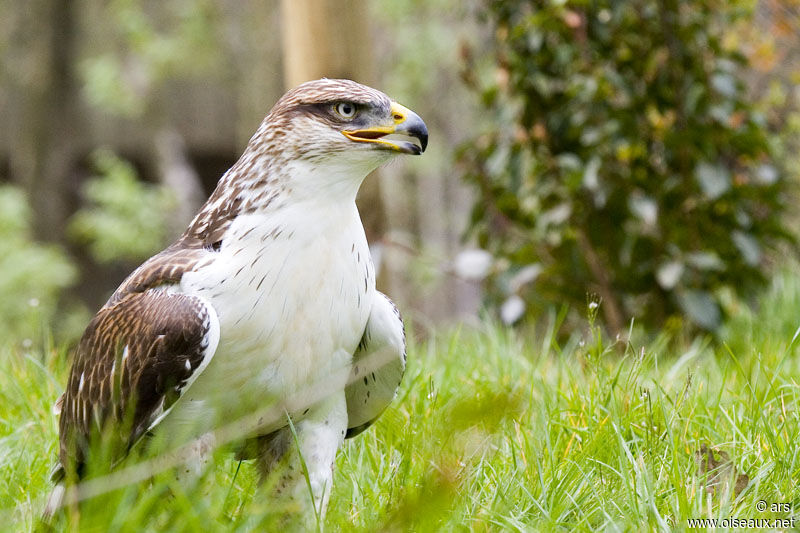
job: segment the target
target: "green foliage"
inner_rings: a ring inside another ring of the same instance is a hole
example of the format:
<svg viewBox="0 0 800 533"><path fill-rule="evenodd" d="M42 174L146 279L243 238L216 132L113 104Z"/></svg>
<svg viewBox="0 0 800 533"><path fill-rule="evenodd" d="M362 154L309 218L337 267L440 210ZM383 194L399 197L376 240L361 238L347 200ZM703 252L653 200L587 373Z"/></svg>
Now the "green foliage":
<svg viewBox="0 0 800 533"><path fill-rule="evenodd" d="M0 189L0 293L2 300L0 307L0 339L9 342L37 339L43 326L52 323L60 292L71 285L76 277L76 270L63 251L53 245L46 245L32 240L31 213L26 198L20 189L2 185Z"/></svg>
<svg viewBox="0 0 800 533"><path fill-rule="evenodd" d="M107 7L106 15L111 19L107 27L119 43L120 52L104 52L87 58L81 62L80 69L87 99L96 106L124 116L139 116L153 97L152 93L164 80L200 75L208 75L219 60L217 32L218 6L211 0L170 0L153 4L136 0L113 0Z"/></svg>
<svg viewBox="0 0 800 533"><path fill-rule="evenodd" d="M337 531L455 531L459 530L586 531L682 531L688 518L787 518L787 513L757 510L756 501L798 503L800 468L800 417L795 407L800 401L800 341L794 333L800 281L789 275L778 278L762 303L763 311L724 322L726 345L714 347L702 337L684 344L664 337L640 346L609 342L595 327L560 344L557 339L560 322L554 315L534 343L528 333L485 324L478 330L437 335L425 344L410 346L408 371L397 399L370 430L346 442L338 458L325 529ZM286 531L301 530L276 523L275 509L268 492L257 488L255 468L221 451L205 483L185 491L175 484L169 471L158 474L153 482L132 483L87 502L70 520L69 531ZM56 453L56 420L49 410L66 378L65 352L56 351L25 353L0 346L0 530L31 531L50 487L48 472ZM729 457L725 470L750 479L737 497L725 482L713 484L713 474L699 467L697 454L705 445Z"/></svg>
<svg viewBox="0 0 800 533"><path fill-rule="evenodd" d="M84 187L84 193L91 205L78 211L71 220L67 229L68 235L77 242L88 246L96 261L107 263L117 260L143 260L162 248L166 240L167 214L174 205L174 199L166 187L147 184L137 179L136 172L132 165L106 150L98 150L92 159L100 175L89 180Z"/></svg>
<svg viewBox="0 0 800 533"><path fill-rule="evenodd" d="M633 1L486 1L483 15L496 36L492 53L496 61L493 80L468 75L497 126L463 148L461 155L467 180L477 186L480 196L473 209L472 228L482 246L498 257L490 282L494 300L523 297L531 314L555 302L581 308L590 293L600 296L605 323L618 332L632 316L647 325L657 325L680 313L700 328L717 329L723 316L722 295L745 297L764 282L765 254L783 241L794 250L795 238L785 230L782 218L789 200L790 182L775 158L763 116L751 104L738 74L747 66L743 55L725 46L724 32L744 11L740 3L639 0Z"/></svg>

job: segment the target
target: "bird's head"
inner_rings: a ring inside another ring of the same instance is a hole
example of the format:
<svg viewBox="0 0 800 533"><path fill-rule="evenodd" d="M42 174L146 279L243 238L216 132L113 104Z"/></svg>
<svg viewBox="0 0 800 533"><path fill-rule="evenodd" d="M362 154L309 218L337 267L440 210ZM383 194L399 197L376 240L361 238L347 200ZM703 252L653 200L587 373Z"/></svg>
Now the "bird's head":
<svg viewBox="0 0 800 533"><path fill-rule="evenodd" d="M326 180L332 183L343 180L354 181L356 189L367 173L397 154L420 155L427 148L428 134L426 125L416 113L392 100L382 92L349 80L335 79L322 79L305 83L286 93L275 105L252 140L261 145L259 151L278 154L293 167L296 174L306 175L306 185L323 185L317 181Z"/></svg>

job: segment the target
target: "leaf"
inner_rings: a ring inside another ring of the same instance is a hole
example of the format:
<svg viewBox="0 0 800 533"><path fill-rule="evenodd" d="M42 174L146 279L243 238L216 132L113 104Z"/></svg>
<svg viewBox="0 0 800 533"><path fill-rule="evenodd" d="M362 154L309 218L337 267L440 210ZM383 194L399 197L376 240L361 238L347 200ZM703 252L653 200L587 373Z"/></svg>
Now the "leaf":
<svg viewBox="0 0 800 533"><path fill-rule="evenodd" d="M575 171L581 169L582 163L579 157L572 153L561 153L557 158L557 160L559 167L566 171Z"/></svg>
<svg viewBox="0 0 800 533"><path fill-rule="evenodd" d="M656 224L658 216L658 206L653 199L639 194L634 194L629 197L628 204L630 211L647 226L653 226Z"/></svg>
<svg viewBox="0 0 800 533"><path fill-rule="evenodd" d="M509 286L512 291L516 292L523 288L526 285L532 282L541 274L544 269L541 264L535 263L522 268L509 280Z"/></svg>
<svg viewBox="0 0 800 533"><path fill-rule="evenodd" d="M570 205L567 203L562 203L542 213L538 218L538 222L543 228L552 225L558 225L564 223L569 217L572 211Z"/></svg>
<svg viewBox="0 0 800 533"><path fill-rule="evenodd" d="M695 170L695 175L704 194L710 200L714 200L729 190L730 186L730 172L720 165L713 165L706 163L700 163Z"/></svg>
<svg viewBox="0 0 800 533"><path fill-rule="evenodd" d="M682 276L684 269L684 265L679 261L669 261L669 262L662 264L658 269L656 273L656 280L663 289L668 290L674 288Z"/></svg>
<svg viewBox="0 0 800 533"><path fill-rule="evenodd" d="M758 182L763 185L771 185L777 182L778 178L778 172L775 166L768 164L763 164L757 167L755 175Z"/></svg>
<svg viewBox="0 0 800 533"><path fill-rule="evenodd" d="M500 308L500 317L502 322L507 325L510 325L518 321L524 314L526 307L524 300L519 295L512 295L504 301Z"/></svg>
<svg viewBox="0 0 800 533"><path fill-rule="evenodd" d="M721 271L725 270L725 265L724 263L715 252L710 252L705 251L701 252L694 252L686 255L686 262L690 265L700 270L715 271Z"/></svg>
<svg viewBox="0 0 800 533"><path fill-rule="evenodd" d="M598 173L601 163L600 159L597 157L593 157L586 166L583 176L583 185L591 191L595 191L599 186Z"/></svg>
<svg viewBox="0 0 800 533"><path fill-rule="evenodd" d="M491 156L485 162L488 173L496 175L504 172L508 163L509 153L509 147L505 144L500 144Z"/></svg>
<svg viewBox="0 0 800 533"><path fill-rule="evenodd" d="M758 242L751 234L736 230L732 232L732 239L735 245L741 253L744 260L749 266L758 266L762 256L761 248Z"/></svg>
<svg viewBox="0 0 800 533"><path fill-rule="evenodd" d="M454 263L453 268L456 274L460 277L470 281L479 281L485 278L489 272L493 262L493 258L491 254L483 249L469 249L461 251L456 257Z"/></svg>
<svg viewBox="0 0 800 533"><path fill-rule="evenodd" d="M721 313L719 307L713 298L708 292L699 290L687 290L678 294L678 301L680 306L683 310L693 322L702 327L709 330L714 330L720 325L721 317Z"/></svg>
<svg viewBox="0 0 800 533"><path fill-rule="evenodd" d="M717 73L711 77L711 85L720 95L730 98L734 98L737 93L736 80L731 74L725 73Z"/></svg>

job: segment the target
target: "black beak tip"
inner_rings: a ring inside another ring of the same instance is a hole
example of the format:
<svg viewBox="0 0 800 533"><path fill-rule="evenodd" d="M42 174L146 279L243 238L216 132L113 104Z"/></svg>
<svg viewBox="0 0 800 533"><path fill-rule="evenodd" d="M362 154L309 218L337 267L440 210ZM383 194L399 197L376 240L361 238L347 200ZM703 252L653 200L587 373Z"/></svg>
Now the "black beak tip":
<svg viewBox="0 0 800 533"><path fill-rule="evenodd" d="M424 129L424 133L423 131L419 136L419 138L421 145L421 149L420 153L424 152L425 151L428 144L428 134L427 129Z"/></svg>
<svg viewBox="0 0 800 533"><path fill-rule="evenodd" d="M428 130L425 124L422 120L415 116L416 120L411 124L410 124L407 130L408 134L417 138L420 142L421 148L419 152L414 155L418 155L425 151L428 144Z"/></svg>

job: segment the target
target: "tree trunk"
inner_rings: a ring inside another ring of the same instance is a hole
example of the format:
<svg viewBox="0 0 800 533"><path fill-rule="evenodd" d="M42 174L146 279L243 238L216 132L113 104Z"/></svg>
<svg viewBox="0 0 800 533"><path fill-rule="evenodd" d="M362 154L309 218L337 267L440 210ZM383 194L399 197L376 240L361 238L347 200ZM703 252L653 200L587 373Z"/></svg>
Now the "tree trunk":
<svg viewBox="0 0 800 533"><path fill-rule="evenodd" d="M63 240L63 229L70 212L70 200L74 198L75 170L83 149L80 139L85 139L85 129L82 124L78 91L74 78L77 3L70 0L31 1L30 8L41 15L48 23L38 25L46 31L30 44L37 50L33 53L42 59L34 83L23 83L17 89L20 108L19 121L19 135L12 140L11 162L13 175L26 190L34 213L34 229L37 237L49 240Z"/></svg>
<svg viewBox="0 0 800 533"><path fill-rule="evenodd" d="M303 82L325 77L330 78L345 78L367 84L374 83L373 59L371 49L370 27L368 17L368 5L366 0L282 0L284 77L287 88L291 88ZM369 243L373 246L381 240L386 230L386 221L378 176L374 172L361 187L357 201Z"/></svg>

